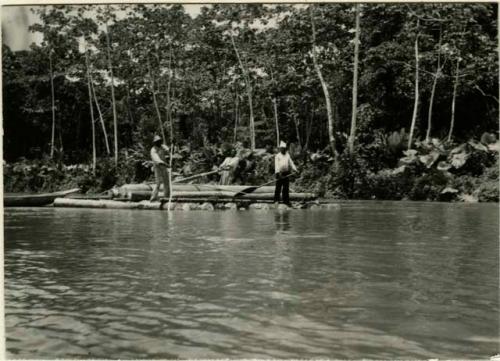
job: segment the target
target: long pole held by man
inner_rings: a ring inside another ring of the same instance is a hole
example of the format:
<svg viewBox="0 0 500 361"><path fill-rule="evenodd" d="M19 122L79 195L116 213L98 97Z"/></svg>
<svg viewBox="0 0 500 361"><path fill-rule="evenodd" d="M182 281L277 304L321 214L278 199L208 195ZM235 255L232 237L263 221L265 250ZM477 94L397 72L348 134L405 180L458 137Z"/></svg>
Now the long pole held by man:
<svg viewBox="0 0 500 361"><path fill-rule="evenodd" d="M285 142L281 141L279 145L279 152L275 156L275 170L276 182L274 198L274 202L276 203L280 201L280 195L282 195L282 200L285 205L291 206L289 198L289 188L290 176L292 175L291 170L293 170L293 172L297 172L297 168L294 163L287 151L287 146Z"/></svg>
<svg viewBox="0 0 500 361"><path fill-rule="evenodd" d="M168 198L171 192L170 185L169 177L170 171L169 167L165 160L168 153L169 149L162 141L162 137L155 135L153 142L153 146L150 151L151 159L153 163L155 178L156 183L150 199L150 201L154 201L158 199L158 195L161 183L163 183L164 191L164 198Z"/></svg>

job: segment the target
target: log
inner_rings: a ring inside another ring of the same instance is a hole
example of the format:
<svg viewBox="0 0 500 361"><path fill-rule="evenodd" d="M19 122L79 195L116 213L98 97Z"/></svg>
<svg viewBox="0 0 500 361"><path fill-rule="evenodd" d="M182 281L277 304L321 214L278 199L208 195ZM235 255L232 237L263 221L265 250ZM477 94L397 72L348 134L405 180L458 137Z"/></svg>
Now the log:
<svg viewBox="0 0 500 361"><path fill-rule="evenodd" d="M58 198L54 201L54 207L86 208L109 209L134 209L157 210L167 210L167 206L165 202L156 202L143 201L139 202L130 202L111 200L90 200L80 199ZM230 202L226 199L210 200L211 199L178 198L171 209L179 210L196 209L238 209L241 207L253 209L270 209L269 204L272 200L261 200L257 202L249 199L238 200L234 202ZM207 207L207 204L211 204L213 207ZM309 202L306 207L314 203ZM338 208L337 204L334 205Z"/></svg>
<svg viewBox="0 0 500 361"><path fill-rule="evenodd" d="M223 191L232 192L236 193L249 187L250 186L244 185L221 185L199 184L173 184L172 187L174 192L186 192L209 191ZM143 192L141 191L152 193L153 186L145 183L139 184L127 184L122 186L117 190L121 197L126 197L129 192L137 192L135 191ZM273 193L275 188L274 186L267 186L256 189L253 193ZM164 189L162 184L160 187L160 192Z"/></svg>
<svg viewBox="0 0 500 361"><path fill-rule="evenodd" d="M94 208L131 209L137 209L141 208L140 203L128 202L122 202L110 200L79 199L65 198L56 198L54 201L54 207L90 208ZM159 207L159 201L158 203L158 209Z"/></svg>
<svg viewBox="0 0 500 361"><path fill-rule="evenodd" d="M236 193L237 192L219 191L174 191L172 197L173 201L179 198L183 198L190 199L188 198L207 199L233 199ZM235 199L243 199L259 201L260 200L274 200L274 192L270 192L268 193L252 193L239 196ZM137 201L146 200L151 197L151 192L145 191L129 191L124 198L125 198L131 201ZM290 201L302 201L315 199L316 195L312 193L290 193ZM163 192L159 192L159 198L164 197Z"/></svg>
<svg viewBox="0 0 500 361"><path fill-rule="evenodd" d="M232 203L237 205L246 206L257 202L260 203L265 203L267 204L275 202L272 200L259 200L257 201L249 199L235 199L235 200L224 198L183 198L179 197L174 200L175 204L184 203L203 203L207 202L215 204L223 204ZM160 199L165 203L164 208L167 208L166 203L168 202L168 198Z"/></svg>
<svg viewBox="0 0 500 361"><path fill-rule="evenodd" d="M78 194L72 194L67 196L67 198L76 199L91 199L98 200L107 199L111 199L114 197L110 194L80 194L76 193Z"/></svg>

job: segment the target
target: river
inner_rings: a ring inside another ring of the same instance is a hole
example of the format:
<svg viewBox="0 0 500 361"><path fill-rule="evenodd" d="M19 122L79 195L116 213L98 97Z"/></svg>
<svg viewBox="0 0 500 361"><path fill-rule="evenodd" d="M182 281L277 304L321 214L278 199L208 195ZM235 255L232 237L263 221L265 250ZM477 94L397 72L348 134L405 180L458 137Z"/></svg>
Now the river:
<svg viewBox="0 0 500 361"><path fill-rule="evenodd" d="M274 211L196 211L176 212L42 208L38 209L6 209L4 217L5 317L7 358L119 358L123 359L158 358L312 358L371 359L488 358L499 353L499 213L497 204L465 204L386 202L345 202L337 209Z"/></svg>

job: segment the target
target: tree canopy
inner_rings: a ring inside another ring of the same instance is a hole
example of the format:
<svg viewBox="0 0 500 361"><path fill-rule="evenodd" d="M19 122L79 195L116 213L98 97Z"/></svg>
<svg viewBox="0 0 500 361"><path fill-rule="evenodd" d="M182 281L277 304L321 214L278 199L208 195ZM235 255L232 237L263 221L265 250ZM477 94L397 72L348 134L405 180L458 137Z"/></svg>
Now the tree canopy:
<svg viewBox="0 0 500 361"><path fill-rule="evenodd" d="M328 147L333 139L337 153L345 152L353 111L353 67L355 56L356 4L337 3L304 5L260 4L217 4L204 6L196 17L190 16L182 5L60 5L33 7L40 20L30 30L43 33L43 41L26 51L14 52L3 45L4 158L12 161L20 157L37 158L50 154L53 147L57 157L68 162L90 161L93 136L98 156L109 156L150 143L154 134L162 134L179 146L187 143L195 147L211 144L242 142L253 148L276 144L278 138L312 151ZM371 142L375 130L390 133L404 129L409 133L414 111L416 116L414 138L424 140L427 134L434 138L465 139L498 130L498 93L497 5L492 3L436 4L362 4L359 9L359 43L355 143L361 145ZM416 103L416 66L418 70L418 99Z"/></svg>

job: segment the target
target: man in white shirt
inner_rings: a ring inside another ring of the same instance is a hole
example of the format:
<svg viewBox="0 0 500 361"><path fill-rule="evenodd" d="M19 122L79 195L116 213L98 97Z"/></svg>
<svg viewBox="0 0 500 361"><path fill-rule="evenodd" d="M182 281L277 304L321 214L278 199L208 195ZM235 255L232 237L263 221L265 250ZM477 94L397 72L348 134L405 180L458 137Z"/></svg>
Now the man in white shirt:
<svg viewBox="0 0 500 361"><path fill-rule="evenodd" d="M281 140L279 147L279 152L275 156L275 175L277 180L276 183L274 198L274 202L279 202L281 193L282 195L282 199L285 204L289 206L291 205L289 199L289 178L292 170L297 173L297 169L289 154L286 149L286 144Z"/></svg>
<svg viewBox="0 0 500 361"><path fill-rule="evenodd" d="M162 143L162 138L157 135L155 135L150 153L153 164L154 171L156 183L150 199L150 201L154 201L158 199L158 194L161 183L163 183L164 189L164 197L166 198L170 196L170 192L169 173L168 165L165 161L166 155L169 151L169 149L166 145Z"/></svg>

